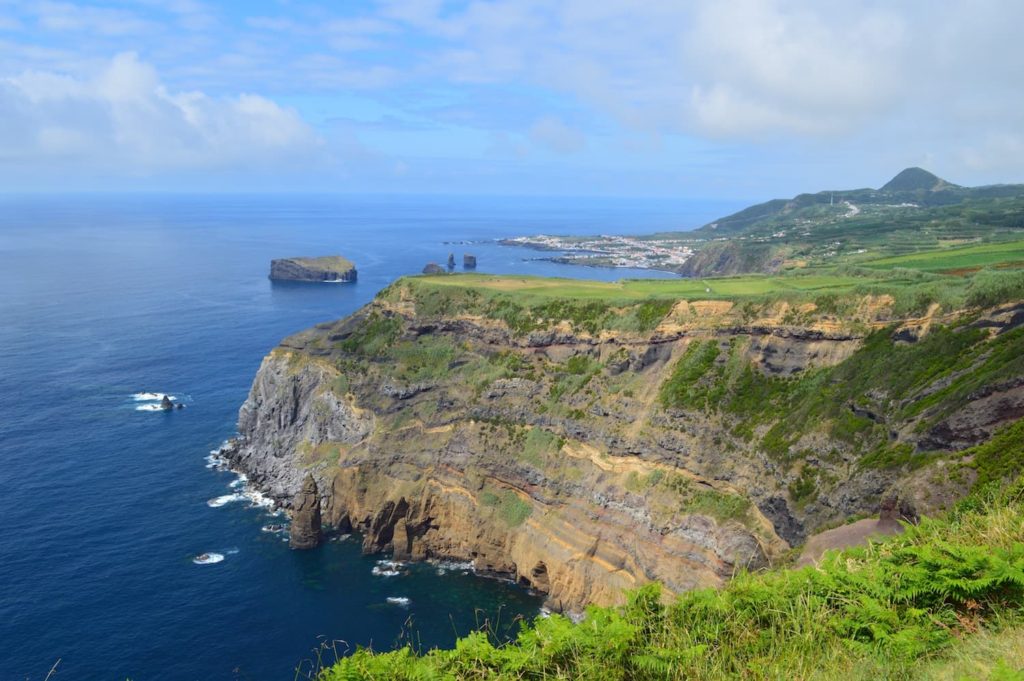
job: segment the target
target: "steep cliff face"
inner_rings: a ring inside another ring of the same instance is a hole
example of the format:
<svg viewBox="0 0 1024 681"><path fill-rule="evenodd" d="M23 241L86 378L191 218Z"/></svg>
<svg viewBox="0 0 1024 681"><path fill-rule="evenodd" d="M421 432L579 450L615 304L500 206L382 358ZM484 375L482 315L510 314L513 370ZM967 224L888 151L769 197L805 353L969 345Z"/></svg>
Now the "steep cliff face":
<svg viewBox="0 0 1024 681"><path fill-rule="evenodd" d="M552 607L569 609L620 600L622 589L657 579L675 591L720 583L740 568L763 566L819 526L876 508L882 495L911 477L919 505L938 504L970 478L923 474L938 455L918 453L921 448L957 449L962 441L941 437L948 429L964 442L982 437L1024 409L1024 388L1007 380L1024 371L1013 362L991 366L993 354L1014 352L1019 334L1007 310L977 317L1003 326L967 325L954 316L898 321L890 319L890 300L867 298L843 323L806 305L735 306L723 301L680 301L656 306L658 316L643 331L597 328L569 309L566 320L526 325L500 300L492 314L464 298L426 297L422 285L400 282L350 318L292 336L265 359L239 418L239 436L228 455L250 478L287 506L309 472L316 478L326 525L361 531L366 551L387 553L399 558L472 560L478 569L504 574L547 593ZM860 362L885 375L872 353L907 353L894 361L910 370L935 328L955 322L970 339L975 365L941 358L916 381L873 380L867 389L842 372L863 376ZM992 417L968 416L982 400L998 400L1006 407ZM646 319L648 310L622 309L615 314ZM814 406L823 399L839 405L824 411Z"/></svg>

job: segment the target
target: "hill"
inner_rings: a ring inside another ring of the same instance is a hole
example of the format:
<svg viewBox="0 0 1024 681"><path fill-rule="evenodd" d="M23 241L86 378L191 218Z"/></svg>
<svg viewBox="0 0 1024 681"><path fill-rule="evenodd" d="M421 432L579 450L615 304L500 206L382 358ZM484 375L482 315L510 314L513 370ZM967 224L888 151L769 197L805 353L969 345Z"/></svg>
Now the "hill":
<svg viewBox="0 0 1024 681"><path fill-rule="evenodd" d="M958 186L919 168L907 168L878 189L829 190L758 204L717 220L693 232L654 235L649 239L663 245L691 249L694 255L676 270L685 276L707 276L753 272L776 272L786 269L868 263L875 260L975 245L994 244L1024 239L1024 185L995 185L971 188Z"/></svg>
<svg viewBox="0 0 1024 681"><path fill-rule="evenodd" d="M882 187L879 191L893 193L909 191L940 191L946 189L961 188L946 181L923 169L916 167L912 167L903 170Z"/></svg>

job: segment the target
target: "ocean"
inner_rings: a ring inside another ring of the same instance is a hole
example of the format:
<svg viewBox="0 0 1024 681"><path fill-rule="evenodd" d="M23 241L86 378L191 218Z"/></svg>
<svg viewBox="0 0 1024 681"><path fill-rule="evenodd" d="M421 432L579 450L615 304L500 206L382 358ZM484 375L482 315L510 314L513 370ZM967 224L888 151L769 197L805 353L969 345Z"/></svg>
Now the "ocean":
<svg viewBox="0 0 1024 681"><path fill-rule="evenodd" d="M290 551L280 534L261 529L280 520L238 493L221 505L208 502L240 491L235 474L208 467L208 454L235 433L236 415L263 356L289 333L354 312L399 275L418 273L428 261L443 263L449 252L477 254L480 271L610 279L671 274L584 268L533 260L542 253L488 243L446 244L528 234L642 233L692 228L740 207L733 203L633 200L412 197L81 195L0 197L0 641L0 680L23 680L51 679L258 680L304 678L322 648L328 660L360 645L383 649L408 643L427 650L485 624L505 637L540 610L541 598L509 583L474 575L464 566L411 565L399 575L373 574L381 557L361 556L358 538L331 542L309 553ZM271 284L266 275L274 257L341 254L357 262L357 284ZM168 413L148 409L145 393L169 393L188 407ZM224 555L222 562L197 566L193 558L204 552Z"/></svg>

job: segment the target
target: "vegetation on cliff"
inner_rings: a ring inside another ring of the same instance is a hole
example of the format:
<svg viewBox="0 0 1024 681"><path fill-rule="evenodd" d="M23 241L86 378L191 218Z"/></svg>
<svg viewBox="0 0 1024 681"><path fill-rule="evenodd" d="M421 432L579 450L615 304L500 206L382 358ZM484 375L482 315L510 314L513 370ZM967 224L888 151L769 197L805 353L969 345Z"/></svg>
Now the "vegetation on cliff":
<svg viewBox="0 0 1024 681"><path fill-rule="evenodd" d="M578 624L557 615L524 624L516 642L500 643L484 629L461 638L452 650L417 651L412 645L384 654L361 649L321 673L322 681L429 679L734 679L987 679L1009 681L1024 676L1024 482L1005 486L994 480L974 492L941 519L926 519L898 536L861 548L828 554L818 567L738 575L721 589L693 590L668 605L656 584L631 592L624 608L592 607ZM993 446L1018 469L1024 462L1024 444L1019 423L1013 436Z"/></svg>

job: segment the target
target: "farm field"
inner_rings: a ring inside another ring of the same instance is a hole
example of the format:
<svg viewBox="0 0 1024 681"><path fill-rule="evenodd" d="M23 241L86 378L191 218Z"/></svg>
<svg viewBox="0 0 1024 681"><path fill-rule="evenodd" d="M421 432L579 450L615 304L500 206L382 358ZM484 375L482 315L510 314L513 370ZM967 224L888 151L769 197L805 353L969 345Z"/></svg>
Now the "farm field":
<svg viewBox="0 0 1024 681"><path fill-rule="evenodd" d="M923 270L932 272L967 271L992 266L1024 266L1024 240L982 244L944 248L877 259L862 263L865 267L890 269L898 267Z"/></svg>

